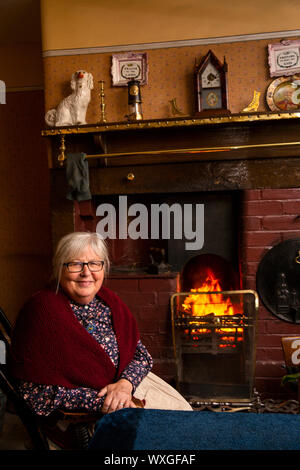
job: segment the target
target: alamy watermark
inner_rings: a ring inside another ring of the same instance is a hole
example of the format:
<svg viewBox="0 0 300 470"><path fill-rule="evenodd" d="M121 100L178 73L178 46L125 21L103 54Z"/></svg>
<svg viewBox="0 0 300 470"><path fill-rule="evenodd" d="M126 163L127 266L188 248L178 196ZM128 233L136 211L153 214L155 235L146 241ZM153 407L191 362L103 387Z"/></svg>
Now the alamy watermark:
<svg viewBox="0 0 300 470"><path fill-rule="evenodd" d="M0 80L0 104L6 104L6 86L4 81Z"/></svg>
<svg viewBox="0 0 300 470"><path fill-rule="evenodd" d="M204 244L204 204L185 204L173 203L170 207L167 203L157 204L150 204L150 211L145 204L139 203L132 204L128 208L127 196L119 196L119 202L118 215L115 207L109 203L104 203L98 206L96 211L96 215L103 218L98 222L96 229L97 233L104 239L108 238L113 239L124 239L128 238L135 239L169 239L173 237L175 239L185 239L185 250L200 250Z"/></svg>

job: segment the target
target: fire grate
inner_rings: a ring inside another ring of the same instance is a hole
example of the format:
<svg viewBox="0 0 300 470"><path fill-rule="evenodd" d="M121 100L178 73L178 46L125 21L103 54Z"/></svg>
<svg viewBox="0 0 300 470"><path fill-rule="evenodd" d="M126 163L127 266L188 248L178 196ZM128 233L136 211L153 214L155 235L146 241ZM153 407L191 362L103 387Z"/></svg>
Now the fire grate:
<svg viewBox="0 0 300 470"><path fill-rule="evenodd" d="M177 388L187 399L205 403L210 400L217 402L247 400L252 400L254 395L255 342L256 322L259 302L257 292L250 290L202 292L193 289L189 292L180 292L171 296L171 310L172 332L174 352L177 370Z"/></svg>
<svg viewBox="0 0 300 470"><path fill-rule="evenodd" d="M187 316L182 312L182 316L175 319L174 322L175 328L181 330L182 346L182 352L205 352L215 354L231 352L234 348L238 349L243 338L243 330L249 325L249 321L246 321L244 317L236 315L232 316L226 315L216 317L214 314L210 314L205 317L191 316Z"/></svg>

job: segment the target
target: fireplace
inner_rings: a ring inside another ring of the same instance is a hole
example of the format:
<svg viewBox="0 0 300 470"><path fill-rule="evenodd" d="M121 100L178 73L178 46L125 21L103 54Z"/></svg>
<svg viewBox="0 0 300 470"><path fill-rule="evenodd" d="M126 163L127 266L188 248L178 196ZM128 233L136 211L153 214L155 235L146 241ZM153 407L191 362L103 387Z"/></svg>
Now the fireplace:
<svg viewBox="0 0 300 470"><path fill-rule="evenodd" d="M112 240L110 246L114 267L105 284L116 291L129 307L137 319L142 339L154 358L154 372L174 385L177 379L177 364L174 358L170 301L173 295L190 291L191 287L183 284L182 271L198 255L218 256L225 260L234 276L221 276L220 292L234 303L233 291L258 291L256 277L260 262L271 249L285 240L299 238L300 177L298 159L300 155L298 140L300 121L297 115L272 113L219 118L146 121L139 123L108 123L102 125L46 131L51 145L52 213L52 231L54 244L64 234L73 230L95 230L99 221L96 211L100 203L118 203L119 195L127 196L129 205L136 203L148 205L154 202L163 202L170 205L176 202L204 204L204 218L211 217L212 222L205 225L203 249L193 252L182 249L186 241L172 238L163 240L127 239ZM260 303L256 323L252 309L232 316L235 322L243 317L244 325L234 324L237 334L237 350L247 347L256 328L256 338L252 344L256 354L255 363L254 386L263 397L293 397L280 383L285 372L280 337L299 334L298 310L292 309L287 316L294 321L287 321L275 314L266 292L263 296L258 292ZM61 139L64 135L66 152L84 151L89 155L90 184L93 199L90 204L66 201L65 169L57 165L57 156L63 148ZM247 358L244 368L249 374L243 394L251 397L251 371L253 357L240 356L229 349L225 352L210 355L228 362L230 356L238 363L237 357ZM206 318L212 331L216 332L214 341L226 342L216 331L215 316ZM255 305L254 294L241 293L243 305ZM238 339L241 327L244 335ZM288 278L289 288L294 288ZM248 333L248 318L251 325ZM281 272L286 272L284 265Z"/></svg>
<svg viewBox="0 0 300 470"><path fill-rule="evenodd" d="M195 406L207 402L228 403L253 402L255 397L254 388L255 352L256 323L258 310L258 297L255 291L247 290L222 290L222 286L234 288L237 283L237 279L233 270L228 262L219 256L211 254L197 256L189 261L184 268L181 275L181 292L175 293L171 298L172 332L174 351L177 369L177 387L188 399Z"/></svg>
<svg viewBox="0 0 300 470"><path fill-rule="evenodd" d="M239 242L241 223L241 191L221 191L214 192L145 194L99 197L95 198L97 229L113 235L109 242L113 265L111 273L114 277L121 273L142 278L148 274L171 275L178 273L179 283L174 294L170 293L168 301L171 306L170 336L172 331L175 367L174 379L179 390L191 401L201 402L208 400L223 402L252 401L254 396L255 336L258 301L256 291L242 289L242 279L240 275L240 251ZM196 225L203 225L203 244L195 250L196 240L192 244L184 227L186 220L184 210L202 206L204 218L198 221L196 210L192 211L191 225L196 239ZM152 217L156 208L160 208L160 226L151 231ZM151 239L151 232L158 236Z"/></svg>

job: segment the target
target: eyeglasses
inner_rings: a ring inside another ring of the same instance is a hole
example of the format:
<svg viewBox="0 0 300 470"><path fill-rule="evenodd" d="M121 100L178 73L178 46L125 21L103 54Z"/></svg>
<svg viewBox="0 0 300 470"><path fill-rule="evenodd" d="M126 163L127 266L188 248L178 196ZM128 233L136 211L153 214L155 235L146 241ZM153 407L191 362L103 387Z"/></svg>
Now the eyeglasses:
<svg viewBox="0 0 300 470"><path fill-rule="evenodd" d="M63 263L63 266L66 266L69 272L74 273L82 272L84 269L84 265L88 266L88 267L91 272L98 272L102 270L104 266L104 261L90 261L88 262L73 262Z"/></svg>

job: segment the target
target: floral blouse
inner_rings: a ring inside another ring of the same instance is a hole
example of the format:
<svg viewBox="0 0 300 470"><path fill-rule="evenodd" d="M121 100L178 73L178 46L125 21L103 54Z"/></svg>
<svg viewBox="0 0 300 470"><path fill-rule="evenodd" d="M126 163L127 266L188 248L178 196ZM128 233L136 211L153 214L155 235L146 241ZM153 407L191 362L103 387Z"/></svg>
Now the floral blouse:
<svg viewBox="0 0 300 470"><path fill-rule="evenodd" d="M61 386L51 385L41 385L30 382L21 381L19 385L19 390L25 400L28 404L37 414L46 416L59 407L67 410L78 409L93 411L99 411L104 401L105 397L97 397L99 390L81 387L70 389ZM119 355L117 340L112 327L111 314L109 307L98 298L94 298L89 304L83 305L70 301L71 307L78 320L82 325L102 346L112 361L116 368L118 367ZM153 365L153 359L139 339L134 357L122 373L120 378L129 380L133 387L133 392L151 369Z"/></svg>

